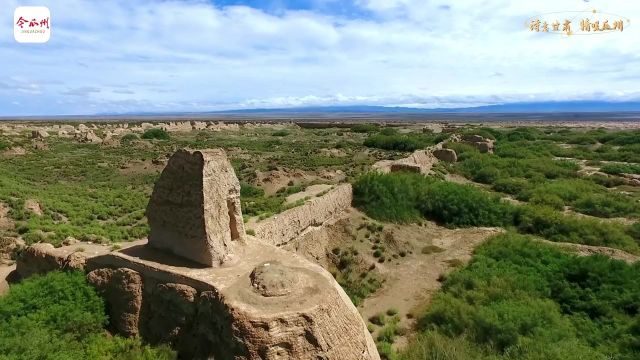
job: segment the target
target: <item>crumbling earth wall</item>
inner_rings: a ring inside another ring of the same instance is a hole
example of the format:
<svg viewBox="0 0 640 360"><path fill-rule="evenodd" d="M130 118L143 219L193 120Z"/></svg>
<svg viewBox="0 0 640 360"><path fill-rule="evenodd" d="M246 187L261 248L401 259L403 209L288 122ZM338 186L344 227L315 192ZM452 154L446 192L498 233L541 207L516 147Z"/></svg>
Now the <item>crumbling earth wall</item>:
<svg viewBox="0 0 640 360"><path fill-rule="evenodd" d="M254 226L255 236L265 242L278 246L284 245L295 239L311 228L320 226L335 216L343 212L351 206L352 200L352 188L350 184L343 184L337 186L326 194L322 196L314 198L303 205L290 209L270 218L264 220L258 223Z"/></svg>

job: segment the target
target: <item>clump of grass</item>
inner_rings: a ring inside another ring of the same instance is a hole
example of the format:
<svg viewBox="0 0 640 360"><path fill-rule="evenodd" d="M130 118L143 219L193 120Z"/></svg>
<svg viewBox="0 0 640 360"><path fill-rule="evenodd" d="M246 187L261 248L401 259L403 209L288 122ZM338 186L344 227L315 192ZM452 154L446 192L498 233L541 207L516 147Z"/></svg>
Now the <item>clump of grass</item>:
<svg viewBox="0 0 640 360"><path fill-rule="evenodd" d="M375 325L382 326L384 326L387 320L384 314L382 313L378 313L380 314L373 315L373 316L369 318L369 322Z"/></svg>
<svg viewBox="0 0 640 360"><path fill-rule="evenodd" d="M444 251L444 249L434 245L426 245L428 246L424 246L421 251L422 254L429 254L440 253Z"/></svg>
<svg viewBox="0 0 640 360"><path fill-rule="evenodd" d="M154 128L145 131L142 136L142 139L149 139L164 140L168 140L171 138L170 137L169 133L162 129L158 128Z"/></svg>

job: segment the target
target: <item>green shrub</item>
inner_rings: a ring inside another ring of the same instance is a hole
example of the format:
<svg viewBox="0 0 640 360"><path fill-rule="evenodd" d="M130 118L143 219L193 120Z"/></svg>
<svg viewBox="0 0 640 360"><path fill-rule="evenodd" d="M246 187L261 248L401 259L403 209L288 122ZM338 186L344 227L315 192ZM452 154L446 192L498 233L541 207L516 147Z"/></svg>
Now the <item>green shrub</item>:
<svg viewBox="0 0 640 360"><path fill-rule="evenodd" d="M386 318L384 314L380 313L381 314L377 314L369 318L369 320L372 324L376 325L381 326L385 325L386 321Z"/></svg>
<svg viewBox="0 0 640 360"><path fill-rule="evenodd" d="M394 339L404 331L398 326L398 320L392 321L379 331L377 336L376 341L380 342L384 342L392 344L396 341Z"/></svg>
<svg viewBox="0 0 640 360"><path fill-rule="evenodd" d="M272 136L279 137L284 137L290 135L290 132L286 130L279 130L272 133Z"/></svg>
<svg viewBox="0 0 640 360"><path fill-rule="evenodd" d="M475 147L471 145L459 142L449 142L444 145L445 148L454 150L458 156L458 160L461 161L465 160L469 156L475 154L480 154L479 150Z"/></svg>
<svg viewBox="0 0 640 360"><path fill-rule="evenodd" d="M529 204L547 206L552 208L556 210L564 210L565 204L564 200L557 195L550 193L535 193L529 200Z"/></svg>
<svg viewBox="0 0 640 360"><path fill-rule="evenodd" d="M626 233L627 229L621 224L563 214L550 208L531 206L521 206L517 208L515 224L520 232L538 235L554 241L567 242L597 246L604 246L622 249L634 253L640 253L640 249L636 241Z"/></svg>
<svg viewBox="0 0 640 360"><path fill-rule="evenodd" d="M404 135L393 135L375 134L377 135L372 135L367 138L364 143L364 146L373 148L377 148L387 150L407 151L407 152L416 150L424 146L417 139Z"/></svg>
<svg viewBox="0 0 640 360"><path fill-rule="evenodd" d="M382 360L397 360L397 355L394 349L393 348L392 344L385 342L378 342L376 345L380 356Z"/></svg>
<svg viewBox="0 0 640 360"><path fill-rule="evenodd" d="M585 178L599 185L609 188L616 187L625 184L624 179L616 176L605 176L597 174L594 174Z"/></svg>
<svg viewBox="0 0 640 360"><path fill-rule="evenodd" d="M629 199L616 199L617 195L584 197L585 192L595 189L607 192L606 188L581 180L563 180L551 183L545 183L530 193L534 201L547 206L512 205L473 186L444 182L415 174L390 173L392 174L366 174L354 183L354 205L361 209L371 217L381 220L399 222L419 221L420 215L445 225L455 227L482 226L515 226L522 233L539 235L553 241L569 242L582 244L613 247L640 254L638 243L628 233L627 229L624 225L564 214L558 210L570 201L578 205L577 210L602 216L629 215L629 209L636 209L632 214L637 213L638 206Z"/></svg>
<svg viewBox="0 0 640 360"><path fill-rule="evenodd" d="M590 181L581 179L561 179L542 183L528 190L518 194L517 199L527 201L536 196L541 197L553 195L561 199L564 203L568 205L573 203L587 194L601 193L607 191L605 188Z"/></svg>
<svg viewBox="0 0 640 360"><path fill-rule="evenodd" d="M629 235L637 241L640 242L640 222L636 222L629 226L626 231L628 235Z"/></svg>
<svg viewBox="0 0 640 360"><path fill-rule="evenodd" d="M445 182L435 182L428 185L422 193L419 208L425 217L431 219L448 226L462 227L477 226L499 226L512 223L513 215L512 206L501 201L499 197L488 194L479 189L472 186Z"/></svg>
<svg viewBox="0 0 640 360"><path fill-rule="evenodd" d="M121 142L125 143L129 143L131 142L139 139L138 135L131 133L125 135L121 138Z"/></svg>
<svg viewBox="0 0 640 360"><path fill-rule="evenodd" d="M619 175L624 173L631 174L640 174L640 165L630 164L608 164L601 167L600 170L602 172L613 175Z"/></svg>
<svg viewBox="0 0 640 360"><path fill-rule="evenodd" d="M168 140L171 138L170 137L169 133L162 129L158 128L153 128L148 130L147 130L143 133L142 138L143 139L151 139L164 140Z"/></svg>
<svg viewBox="0 0 640 360"><path fill-rule="evenodd" d="M476 360L485 359L484 353L484 349L480 346L470 341L464 336L447 337L436 331L427 331L417 335L402 352L398 358L402 360Z"/></svg>
<svg viewBox="0 0 640 360"><path fill-rule="evenodd" d="M422 218L417 205L419 199L418 188L417 184L425 181L423 176L415 174L398 173L392 174L387 174L369 173L358 178L354 184L353 195L353 205L361 209L371 217L378 220L402 223L414 222Z"/></svg>
<svg viewBox="0 0 640 360"><path fill-rule="evenodd" d="M493 184L492 189L496 191L501 192L508 194L515 195L526 191L530 189L531 187L530 183L525 179L513 178L503 178L496 180Z"/></svg>
<svg viewBox="0 0 640 360"><path fill-rule="evenodd" d="M0 298L0 352L3 357L14 359L119 359L123 358L134 359L171 359L175 357L167 347L152 348L142 345L138 339L125 339L105 336L103 327L107 322L103 301L86 281L83 273L63 273L56 272L41 276L35 276L13 286L7 296Z"/></svg>
<svg viewBox="0 0 640 360"><path fill-rule="evenodd" d="M626 217L637 216L640 211L640 204L635 200L623 195L614 193L610 193L606 194L600 194L588 195L581 198L574 203L573 206L575 210L584 214L600 217L608 218L615 217Z"/></svg>
<svg viewBox="0 0 640 360"><path fill-rule="evenodd" d="M448 226L498 226L512 222L511 206L502 202L498 197L490 195L475 187L439 181L416 174L380 174L374 173L365 175L354 184L354 205L361 208L371 217L381 220L400 222L409 222L418 220L421 214L425 217L439 222Z"/></svg>
<svg viewBox="0 0 640 360"><path fill-rule="evenodd" d="M353 132L358 133L369 133L376 132L379 130L379 126L375 124L357 124L352 126L350 130Z"/></svg>

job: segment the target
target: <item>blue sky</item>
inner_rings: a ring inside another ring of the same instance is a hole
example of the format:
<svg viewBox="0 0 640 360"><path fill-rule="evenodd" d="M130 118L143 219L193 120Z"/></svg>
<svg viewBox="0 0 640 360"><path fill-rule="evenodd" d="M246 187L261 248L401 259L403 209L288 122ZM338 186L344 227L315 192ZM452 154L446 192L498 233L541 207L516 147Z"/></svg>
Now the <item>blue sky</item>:
<svg viewBox="0 0 640 360"><path fill-rule="evenodd" d="M82 0L32 1L0 0L3 18L0 24L0 116L153 112L211 111L233 109L339 105L379 105L425 107L464 107L499 103L566 100L640 101L640 2L625 0L548 0L528 1L488 0L310 0L238 1ZM594 9L625 16L632 21L622 33L565 37L531 32L524 26L528 18L543 13ZM52 12L52 38L47 44L18 44L13 39L12 17L15 7L25 5L46 5Z"/></svg>

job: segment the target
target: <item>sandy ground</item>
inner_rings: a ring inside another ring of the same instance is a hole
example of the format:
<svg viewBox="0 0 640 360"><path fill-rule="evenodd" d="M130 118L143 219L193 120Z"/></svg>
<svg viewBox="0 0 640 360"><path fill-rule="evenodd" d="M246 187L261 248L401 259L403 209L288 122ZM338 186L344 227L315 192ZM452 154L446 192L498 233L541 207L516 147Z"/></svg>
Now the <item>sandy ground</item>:
<svg viewBox="0 0 640 360"><path fill-rule="evenodd" d="M399 257L381 264L376 263L376 268L385 279L383 287L364 301L358 308L363 318L367 320L374 315L385 312L390 309L396 309L401 319L401 325L408 328L413 325L413 320L406 316L417 308L428 304L431 297L441 286L438 280L442 275L469 261L475 248L491 236L500 233L502 229L492 228L448 229L431 222L427 222L422 225L406 225L384 224L385 244L388 248L401 248L407 252L406 257ZM361 249L360 253L369 261L376 262L370 255L369 242L365 242L363 251L362 244L356 245ZM350 225L360 223L363 215L354 209L351 215ZM422 248L431 245L436 246L439 250L430 254L422 254ZM397 344L402 347L403 339L398 339Z"/></svg>

